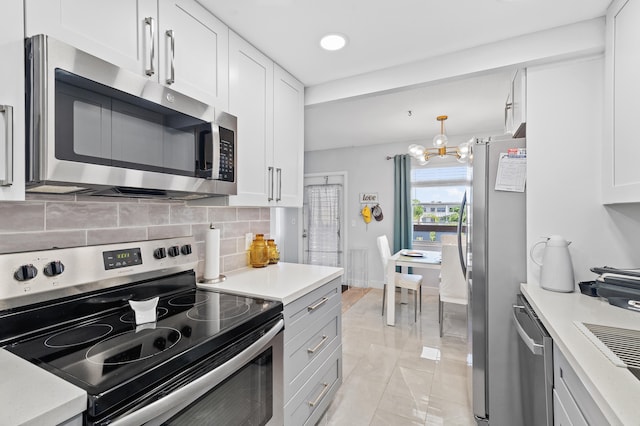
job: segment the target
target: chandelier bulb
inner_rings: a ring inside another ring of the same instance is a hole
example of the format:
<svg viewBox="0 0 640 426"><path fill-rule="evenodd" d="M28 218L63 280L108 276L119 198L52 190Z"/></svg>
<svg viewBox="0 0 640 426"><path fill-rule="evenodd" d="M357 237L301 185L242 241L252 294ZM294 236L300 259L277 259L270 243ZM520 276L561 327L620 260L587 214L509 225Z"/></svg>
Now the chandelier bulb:
<svg viewBox="0 0 640 426"><path fill-rule="evenodd" d="M444 121L448 119L448 116L442 115L437 117L437 119L440 123L440 134L436 135L433 139L433 147L437 148L447 147L446 146L448 142L448 138L445 133L444 125Z"/></svg>
<svg viewBox="0 0 640 426"><path fill-rule="evenodd" d="M408 151L410 155L418 159L419 159L424 156L425 150L425 148L421 145L416 144L412 144L408 147Z"/></svg>

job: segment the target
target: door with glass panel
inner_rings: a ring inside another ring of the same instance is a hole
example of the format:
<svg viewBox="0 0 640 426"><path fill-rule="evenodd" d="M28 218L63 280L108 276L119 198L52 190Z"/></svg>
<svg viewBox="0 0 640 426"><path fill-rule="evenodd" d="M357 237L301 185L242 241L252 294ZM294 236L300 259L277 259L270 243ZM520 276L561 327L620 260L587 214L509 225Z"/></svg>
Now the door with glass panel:
<svg viewBox="0 0 640 426"><path fill-rule="evenodd" d="M316 265L344 267L343 207L344 203L344 194L343 177L339 175L325 176L305 177L303 209L303 263Z"/></svg>

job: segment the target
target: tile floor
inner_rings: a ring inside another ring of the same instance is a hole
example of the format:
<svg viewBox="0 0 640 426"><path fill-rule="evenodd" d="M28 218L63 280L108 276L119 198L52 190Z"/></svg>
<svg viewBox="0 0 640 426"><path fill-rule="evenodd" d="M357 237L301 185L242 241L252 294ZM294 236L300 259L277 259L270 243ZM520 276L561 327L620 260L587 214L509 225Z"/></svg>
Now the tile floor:
<svg viewBox="0 0 640 426"><path fill-rule="evenodd" d="M343 317L343 383L336 396L318 425L347 425L351 426L366 425L475 425L469 403L467 379L467 367L466 312L465 307L456 305L445 305L445 334L443 338L439 338L437 308L438 303L437 288L424 286L423 290L422 313L414 323L413 303L399 305L396 309L396 327L387 327L381 313L382 290L372 289L366 292L361 289L352 289L347 292L359 291L363 294L361 298L344 296Z"/></svg>

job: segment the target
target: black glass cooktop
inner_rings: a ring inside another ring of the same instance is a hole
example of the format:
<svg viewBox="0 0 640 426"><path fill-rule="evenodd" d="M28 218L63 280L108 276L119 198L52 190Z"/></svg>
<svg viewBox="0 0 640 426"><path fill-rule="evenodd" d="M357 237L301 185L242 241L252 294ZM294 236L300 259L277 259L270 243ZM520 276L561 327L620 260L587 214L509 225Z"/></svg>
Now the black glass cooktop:
<svg viewBox="0 0 640 426"><path fill-rule="evenodd" d="M154 281L95 293L17 311L0 313L0 319L5 327L0 332L0 341L8 345L4 348L42 367L86 390L89 395L89 415L98 415L119 401L133 398L141 392L184 370L217 352L224 352L227 347L267 323L282 316L282 303L196 289L193 270ZM129 307L128 300L144 300L156 296L161 296L156 310L157 322L136 325L133 310Z"/></svg>

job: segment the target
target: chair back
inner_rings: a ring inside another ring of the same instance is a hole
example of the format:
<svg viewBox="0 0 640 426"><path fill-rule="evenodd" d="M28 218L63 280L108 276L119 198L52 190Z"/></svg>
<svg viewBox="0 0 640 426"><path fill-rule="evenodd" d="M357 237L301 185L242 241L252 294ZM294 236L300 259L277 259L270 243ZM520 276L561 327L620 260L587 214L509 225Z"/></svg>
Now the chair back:
<svg viewBox="0 0 640 426"><path fill-rule="evenodd" d="M441 244L444 245L455 245L457 244L458 240L457 234L446 234L441 236Z"/></svg>
<svg viewBox="0 0 640 426"><path fill-rule="evenodd" d="M377 238L377 244L383 267L386 275L386 271L388 260L391 256L390 248L388 240L386 235L382 235Z"/></svg>
<svg viewBox="0 0 640 426"><path fill-rule="evenodd" d="M441 273L441 278L439 290L441 298L454 298L468 301L468 291L466 279L462 271L459 259L458 249L458 245L442 245Z"/></svg>

